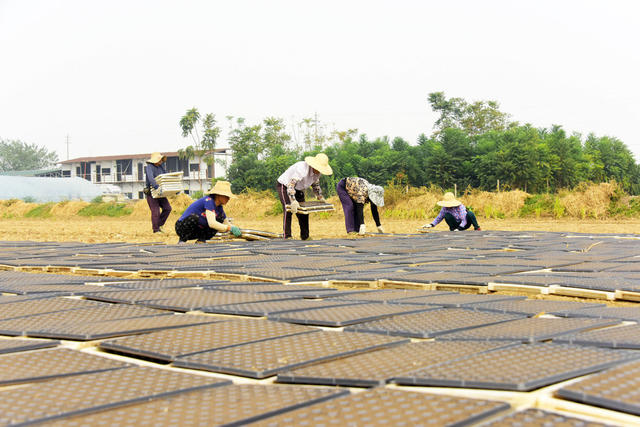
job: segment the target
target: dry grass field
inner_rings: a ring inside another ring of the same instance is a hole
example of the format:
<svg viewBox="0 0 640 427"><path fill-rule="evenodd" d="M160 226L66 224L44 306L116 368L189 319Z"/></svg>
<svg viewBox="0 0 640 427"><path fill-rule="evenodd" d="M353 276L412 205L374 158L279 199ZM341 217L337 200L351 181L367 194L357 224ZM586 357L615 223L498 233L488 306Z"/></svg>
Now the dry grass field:
<svg viewBox="0 0 640 427"><path fill-rule="evenodd" d="M43 205L16 200L0 202L0 240L11 240L106 242L154 242L177 243L173 224L192 201L188 196L181 194L170 199L173 211L165 227L166 234L152 234L149 209L145 200L127 203L131 214L117 217L97 216L81 216L78 212L91 204L81 201L72 201ZM468 206L472 206L483 230L580 232L585 233L640 233L640 216L607 216L607 209L620 190L616 183L599 183L552 195L554 207L542 212L540 205L533 206L526 218L519 215L529 195L519 190L498 193L473 190L458 197ZM390 186L385 193L386 206L380 210L383 225L387 233L416 233L418 228L433 219L438 211L433 209L442 194L440 190L432 188L401 188ZM267 192L249 192L232 199L225 208L228 216L233 218L235 224L243 228L282 233L282 214L277 213L280 207L278 200ZM344 218L339 200L335 195L327 200L336 207L335 213L313 213L310 222L312 239L346 237ZM368 206L365 206L365 220L369 231L376 231ZM631 197L626 196L618 202L623 206L630 206ZM442 223L431 232L447 231L446 224ZM294 238L300 234L294 218L293 232Z"/></svg>

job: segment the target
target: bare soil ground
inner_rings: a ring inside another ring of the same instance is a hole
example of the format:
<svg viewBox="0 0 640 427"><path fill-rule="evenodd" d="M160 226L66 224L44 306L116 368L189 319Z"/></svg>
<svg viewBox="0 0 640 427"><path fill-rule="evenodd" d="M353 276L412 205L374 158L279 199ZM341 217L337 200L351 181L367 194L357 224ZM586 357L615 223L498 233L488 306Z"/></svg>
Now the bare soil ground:
<svg viewBox="0 0 640 427"><path fill-rule="evenodd" d="M0 239L7 241L29 240L36 241L74 241L90 243L115 242L153 242L176 243L177 239L174 229L174 224L179 215L172 214L165 226L166 234L152 233L150 218L132 217L109 218L105 217L70 217L41 219L17 218L0 220ZM596 233L625 233L640 234L640 219L611 219L603 220L549 219L545 218L485 219L480 218L479 223L484 231L500 230L505 231L542 231ZM347 237L342 216L321 218L313 214L310 220L311 237L315 239ZM264 216L260 218L250 218L234 217L234 223L242 228L282 233L282 216ZM387 233L417 233L418 228L430 220L415 220L383 219L383 225ZM375 225L369 216L365 218L368 231L376 232ZM294 217L293 232L294 238L298 238L299 232L297 222ZM447 231L446 224L442 223L430 232ZM468 233L476 232L469 229Z"/></svg>

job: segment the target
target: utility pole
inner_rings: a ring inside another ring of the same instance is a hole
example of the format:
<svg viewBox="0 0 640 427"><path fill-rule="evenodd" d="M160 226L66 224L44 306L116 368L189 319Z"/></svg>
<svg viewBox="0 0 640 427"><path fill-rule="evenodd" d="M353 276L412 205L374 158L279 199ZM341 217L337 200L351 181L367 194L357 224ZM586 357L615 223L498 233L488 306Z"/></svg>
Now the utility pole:
<svg viewBox="0 0 640 427"><path fill-rule="evenodd" d="M66 160L69 160L69 144L70 144L69 140L69 136L67 133L66 140Z"/></svg>

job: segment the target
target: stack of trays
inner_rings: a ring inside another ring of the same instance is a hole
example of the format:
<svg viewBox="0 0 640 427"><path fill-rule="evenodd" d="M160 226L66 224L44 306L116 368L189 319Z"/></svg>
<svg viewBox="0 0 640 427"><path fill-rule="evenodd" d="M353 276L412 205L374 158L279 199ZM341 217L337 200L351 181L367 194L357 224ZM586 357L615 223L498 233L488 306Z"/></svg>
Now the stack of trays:
<svg viewBox="0 0 640 427"><path fill-rule="evenodd" d="M242 233L242 237L246 240L251 240L249 241L256 240L267 241L276 238L282 238L282 234L273 233L265 231L256 230L248 229L241 229Z"/></svg>
<svg viewBox="0 0 640 427"><path fill-rule="evenodd" d="M165 197L169 195L175 195L183 191L182 180L183 172L181 171L176 172L161 174L155 177L156 182L159 186L158 189L151 188L152 197L155 198L161 197ZM163 192L161 196L159 195L160 191Z"/></svg>
<svg viewBox="0 0 640 427"><path fill-rule="evenodd" d="M329 203L318 201L309 201L305 202L300 202L300 206L297 212L301 214L308 214L312 212L326 212L335 210L333 205ZM287 212L290 212L290 205L286 205Z"/></svg>

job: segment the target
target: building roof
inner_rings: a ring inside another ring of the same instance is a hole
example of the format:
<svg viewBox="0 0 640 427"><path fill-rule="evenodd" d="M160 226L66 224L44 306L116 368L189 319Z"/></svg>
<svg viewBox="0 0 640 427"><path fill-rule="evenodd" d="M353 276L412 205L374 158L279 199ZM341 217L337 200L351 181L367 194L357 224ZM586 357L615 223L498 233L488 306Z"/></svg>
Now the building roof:
<svg viewBox="0 0 640 427"><path fill-rule="evenodd" d="M59 162L61 164L66 164L84 162L94 162L114 160L137 159L149 159L152 153L143 153L141 154L134 154L114 155L108 156L86 157L82 157L66 160ZM179 152L161 152L162 155L169 157L177 157ZM225 152L229 150L229 148L217 148L213 150L216 153L221 153Z"/></svg>

